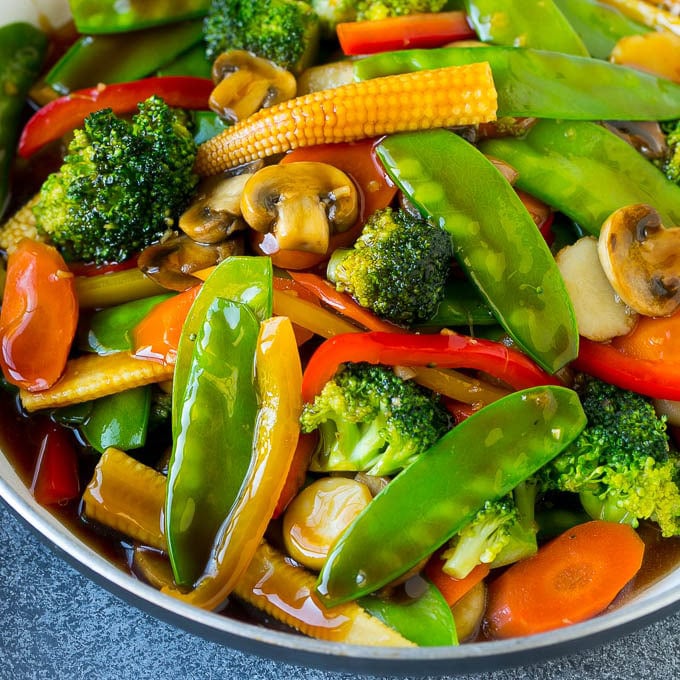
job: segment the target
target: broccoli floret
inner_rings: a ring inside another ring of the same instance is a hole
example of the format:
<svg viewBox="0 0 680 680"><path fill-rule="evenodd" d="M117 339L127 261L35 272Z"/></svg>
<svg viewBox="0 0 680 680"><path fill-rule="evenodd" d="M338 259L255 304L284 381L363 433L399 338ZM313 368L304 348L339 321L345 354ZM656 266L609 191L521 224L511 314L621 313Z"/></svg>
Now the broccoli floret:
<svg viewBox="0 0 680 680"><path fill-rule="evenodd" d="M638 394L624 390L592 378L585 378L577 386L588 422L582 434L564 451L539 472L544 489L577 493L585 510L591 517L627 523L637 528L640 519L648 519L657 522L664 536L680 535L680 488L678 484L680 461L676 452L670 450L665 418L658 417L650 400Z"/></svg>
<svg viewBox="0 0 680 680"><path fill-rule="evenodd" d="M527 480L519 485L513 492L499 499L487 501L466 526L452 538L442 556L445 561L442 571L455 578L465 578L478 564L489 564L493 567L504 566L535 554L537 550L537 527L534 519L538 485L532 480Z"/></svg>
<svg viewBox="0 0 680 680"><path fill-rule="evenodd" d="M233 49L247 50L296 73L312 63L319 47L320 33L319 18L309 4L300 0L213 0L204 23L203 31L207 57L212 60L222 52Z"/></svg>
<svg viewBox="0 0 680 680"><path fill-rule="evenodd" d="M311 404L305 405L301 417L301 429L307 433L318 429L320 436L319 446L313 458L311 469L318 471L363 471L373 475L390 475L405 467L440 438L451 427L451 420L438 395L412 381L400 378L388 367L363 363L350 363L342 366Z"/></svg>
<svg viewBox="0 0 680 680"><path fill-rule="evenodd" d="M680 185L680 118L678 120L662 124L662 129L666 136L666 142L668 146L669 152L663 168L668 179Z"/></svg>
<svg viewBox="0 0 680 680"><path fill-rule="evenodd" d="M355 21L357 17L357 2L354 0L310 0L310 4L319 17L323 31L326 36L330 36L334 34L336 27L338 23Z"/></svg>
<svg viewBox="0 0 680 680"><path fill-rule="evenodd" d="M449 235L440 227L401 209L384 208L373 213L367 220L360 235L352 248L335 250L328 264L326 277L336 285L337 290L349 292L359 304L396 323L409 324L425 321L434 315L443 297L452 259L452 246Z"/></svg>
<svg viewBox="0 0 680 680"><path fill-rule="evenodd" d="M356 3L357 15L357 20L376 20L394 16L398 16L422 13L431 13L438 12L443 9L446 4L447 0L364 0Z"/></svg>
<svg viewBox="0 0 680 680"><path fill-rule="evenodd" d="M50 175L42 186L39 199L34 209L39 231L47 235L68 260L94 261L98 263L122 261L146 246L160 239L173 225L190 200L197 182L193 169L196 152L196 146L181 113L170 108L159 97L152 97L138 106L139 110L131 122L117 117L109 108L92 114L85 119L83 128L76 131L60 170Z"/></svg>

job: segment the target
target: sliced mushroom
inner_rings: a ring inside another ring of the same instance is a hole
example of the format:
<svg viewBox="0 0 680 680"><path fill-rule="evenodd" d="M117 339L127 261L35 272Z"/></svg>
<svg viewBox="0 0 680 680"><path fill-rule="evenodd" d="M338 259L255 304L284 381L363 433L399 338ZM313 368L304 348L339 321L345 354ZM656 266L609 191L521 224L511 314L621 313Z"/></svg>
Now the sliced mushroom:
<svg viewBox="0 0 680 680"><path fill-rule="evenodd" d="M598 240L598 254L605 272L612 286L624 302L638 313L649 316L667 316L676 311L680 305L680 228L665 228L657 211L647 204L635 204L616 210L604 223Z"/></svg>
<svg viewBox="0 0 680 680"><path fill-rule="evenodd" d="M148 247L141 252L138 261L138 267L148 276L167 289L181 291L197 284L198 280L192 273L213 266L229 256L243 254L245 250L243 240L236 237L214 244L201 244L197 243L184 234Z"/></svg>
<svg viewBox="0 0 680 680"><path fill-rule="evenodd" d="M356 187L345 173L331 165L317 162L299 162L268 166L258 171L246 182L241 201L241 209L244 220L255 230L262 233L273 233L279 250L299 250L321 254L328 252L330 234L345 231L356 222L358 215L358 196Z"/></svg>
<svg viewBox="0 0 680 680"><path fill-rule="evenodd" d="M261 109L294 97L297 89L296 79L292 74L271 61L256 56L245 50L230 50L219 55L213 65L212 74L215 87L211 94L209 105L211 109L223 118L233 121L241 120Z"/></svg>
<svg viewBox="0 0 680 680"><path fill-rule="evenodd" d="M182 231L195 241L206 244L218 243L237 231L247 227L241 216L240 201L244 186L253 173L247 173L239 175L226 177L222 176L215 176L207 178L199 185L195 199L186 211L179 217L179 226Z"/></svg>

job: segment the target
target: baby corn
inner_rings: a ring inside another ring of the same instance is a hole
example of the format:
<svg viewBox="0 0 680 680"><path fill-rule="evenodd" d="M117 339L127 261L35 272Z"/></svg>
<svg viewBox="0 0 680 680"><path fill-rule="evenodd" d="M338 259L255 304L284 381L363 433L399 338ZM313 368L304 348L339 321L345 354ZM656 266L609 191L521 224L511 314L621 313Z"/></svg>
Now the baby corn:
<svg viewBox="0 0 680 680"><path fill-rule="evenodd" d="M213 175L242 164L304 146L352 141L391 133L487 122L496 119L497 97L489 64L485 62L461 66L457 66L382 77L307 94L259 111L201 145L198 150L195 169L200 175Z"/></svg>

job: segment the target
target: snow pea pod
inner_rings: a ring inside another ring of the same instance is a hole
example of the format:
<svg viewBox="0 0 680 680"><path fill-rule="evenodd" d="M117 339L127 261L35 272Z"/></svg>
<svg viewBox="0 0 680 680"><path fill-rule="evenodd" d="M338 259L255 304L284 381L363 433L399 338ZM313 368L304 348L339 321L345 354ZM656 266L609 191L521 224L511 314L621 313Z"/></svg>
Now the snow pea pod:
<svg viewBox="0 0 680 680"><path fill-rule="evenodd" d="M641 35L652 30L633 21L616 9L596 0L553 0L557 6L582 38L591 56L600 59L607 59L620 38L630 35Z"/></svg>
<svg viewBox="0 0 680 680"><path fill-rule="evenodd" d="M680 187L668 180L661 171L615 134L598 124L584 121L556 121L544 120L538 122L524 138L486 140L479 145L481 150L507 162L519 171L517 186L567 215L588 233L597 236L604 221L613 211L630 204L645 203L652 205L658 210L665 224L680 225Z"/></svg>
<svg viewBox="0 0 680 680"><path fill-rule="evenodd" d="M553 50L560 53L588 56L588 50L580 37L552 0L462 0L471 24L482 41L499 45Z"/></svg>
<svg viewBox="0 0 680 680"><path fill-rule="evenodd" d="M152 26L165 24L186 19L199 18L206 15L210 4L210 0L185 0L181 2L170 0L146 0L142 2L120 2L120 0L70 0L69 4L77 30L82 34L104 34L134 31Z"/></svg>
<svg viewBox="0 0 680 680"><path fill-rule="evenodd" d="M432 447L388 484L353 522L334 545L319 576L316 589L329 606L358 598L376 590L406 571L430 554L461 529L488 500L501 497L543 466L579 435L587 421L577 394L568 388L544 386L513 393L485 407L452 429Z"/></svg>
<svg viewBox="0 0 680 680"><path fill-rule="evenodd" d="M498 46L481 46L477 47L452 47L427 50L409 50L379 54L357 60L354 64L354 76L360 80L400 73L487 61L491 67L498 94L498 117L533 117L572 120L670 120L677 118L680 107L680 84L626 67L591 58L533 49Z"/></svg>
<svg viewBox="0 0 680 680"><path fill-rule="evenodd" d="M134 41L127 35L86 35L77 40L45 76L45 81L58 93L64 95L73 91L95 86L99 83L118 83L132 81L151 75L158 69L172 62L185 51L196 45L201 45L202 25L201 21L188 21L161 27L152 28L136 32ZM195 75L185 72L174 75Z"/></svg>
<svg viewBox="0 0 680 680"><path fill-rule="evenodd" d="M16 145L20 129L20 118L25 102L26 96L42 65L47 49L47 38L43 32L27 23L18 22L0 27L0 218L7 206L9 195L9 175L15 155Z"/></svg>
<svg viewBox="0 0 680 680"><path fill-rule="evenodd" d="M531 217L512 187L491 162L472 145L449 130L434 130L425 132L390 136L378 145L376 150L387 171L395 182L423 214L431 218L450 233L456 258L510 336L540 365L549 372L554 372L576 357L578 350L578 334L571 302L552 255Z"/></svg>
<svg viewBox="0 0 680 680"><path fill-rule="evenodd" d="M177 584L191 586L202 573L210 554L216 534L238 495L251 463L253 436L258 408L254 371L254 361L260 322L271 315L272 264L268 258L238 257L223 261L207 279L189 312L180 340L173 384L173 410L172 414L173 448L169 466L165 513L165 526L170 560Z"/></svg>

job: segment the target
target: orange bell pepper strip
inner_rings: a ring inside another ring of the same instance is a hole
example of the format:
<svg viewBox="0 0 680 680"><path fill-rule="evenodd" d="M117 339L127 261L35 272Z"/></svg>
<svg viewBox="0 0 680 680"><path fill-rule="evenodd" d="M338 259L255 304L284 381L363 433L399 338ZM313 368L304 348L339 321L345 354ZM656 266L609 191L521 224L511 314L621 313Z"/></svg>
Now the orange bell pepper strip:
<svg viewBox="0 0 680 680"><path fill-rule="evenodd" d="M302 405L300 396L301 392L302 371L291 321L285 317L273 317L261 323L255 362L256 383L260 401L253 443L253 460L239 496L219 530L205 571L193 590L185 593L171 587L163 588L164 592L206 609L217 609L223 604L246 570L256 552L275 509L296 449L299 435L299 421Z"/></svg>
<svg viewBox="0 0 680 680"><path fill-rule="evenodd" d="M75 334L79 313L74 276L57 250L52 246L25 238L21 240L16 249L8 258L4 293L0 315L0 366L8 382L31 392L42 391L54 385L63 373Z"/></svg>
<svg viewBox="0 0 680 680"><path fill-rule="evenodd" d="M199 284L159 303L149 313L131 332L132 346L132 351L135 356L168 365L175 363L180 336L184 322L193 303L201 287Z"/></svg>

